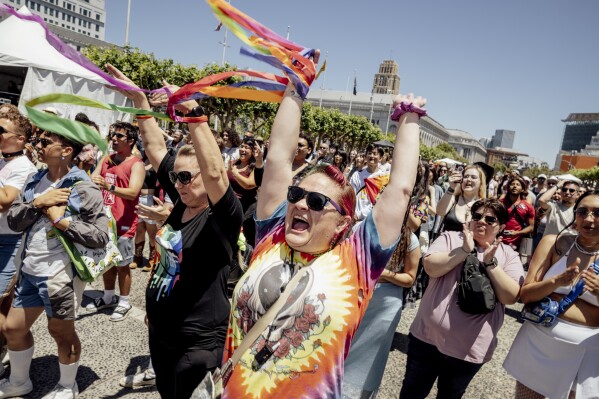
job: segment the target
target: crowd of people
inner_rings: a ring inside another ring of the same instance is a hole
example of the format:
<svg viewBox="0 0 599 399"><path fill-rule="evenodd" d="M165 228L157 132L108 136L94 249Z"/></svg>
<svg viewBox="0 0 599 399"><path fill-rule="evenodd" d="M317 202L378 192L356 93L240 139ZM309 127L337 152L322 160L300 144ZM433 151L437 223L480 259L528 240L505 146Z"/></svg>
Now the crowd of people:
<svg viewBox="0 0 599 399"><path fill-rule="evenodd" d="M403 308L420 304L410 329L406 368L402 377L400 399L427 398L435 381L440 398L461 398L475 375L492 357L507 305L571 298L551 326L525 321L503 365L515 379L515 398L599 398L599 209L599 192L579 182L542 174L531 179L515 170L498 174L487 163L464 164L419 160L419 117L426 115L424 98L411 95L395 97L393 117L399 124L394 147L352 147L349 143L315 142L310 132L299 132L303 101L290 83L285 92L270 133L265 138L248 131L242 135L233 130L212 131L203 107L193 99L176 104L176 110L190 120L167 134L153 116L138 115L133 123L115 122L107 135L110 150L103 155L88 137L41 124L34 125L12 105L0 105L0 332L10 360L10 376L0 382L0 398L27 395L33 388L29 373L35 343L30 327L44 311L48 318L48 331L57 344L60 379L47 398L73 398L79 394L76 378L82 346L75 327L85 285L73 266L63 240L99 249L108 244L110 216L116 221L116 244L123 259L103 274L104 293L85 307L88 312L111 309L110 322L124 321L131 313L132 268L149 272L145 296L151 365L141 374L126 376L120 382L125 388L155 384L162 398L190 398L207 374L222 368L223 398L305 397L310 398L376 398ZM466 265L474 262L493 287L493 307L474 315L457 302L457 288ZM166 104L166 94L118 89L141 111ZM135 84L119 70L107 64L109 74L131 87ZM81 113L76 119L100 132L95 124ZM571 287L584 281L582 293L572 297ZM150 257L143 259L147 240ZM60 114L54 107L44 112ZM179 88L168 84L171 93Z"/></svg>

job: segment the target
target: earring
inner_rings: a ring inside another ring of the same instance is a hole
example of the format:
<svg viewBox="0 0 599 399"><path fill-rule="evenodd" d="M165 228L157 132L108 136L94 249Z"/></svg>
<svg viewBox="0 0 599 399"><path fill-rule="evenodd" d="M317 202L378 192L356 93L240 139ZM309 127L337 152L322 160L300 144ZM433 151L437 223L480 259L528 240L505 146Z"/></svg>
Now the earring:
<svg viewBox="0 0 599 399"><path fill-rule="evenodd" d="M64 160L65 159L64 156L61 156L61 160Z"/></svg>

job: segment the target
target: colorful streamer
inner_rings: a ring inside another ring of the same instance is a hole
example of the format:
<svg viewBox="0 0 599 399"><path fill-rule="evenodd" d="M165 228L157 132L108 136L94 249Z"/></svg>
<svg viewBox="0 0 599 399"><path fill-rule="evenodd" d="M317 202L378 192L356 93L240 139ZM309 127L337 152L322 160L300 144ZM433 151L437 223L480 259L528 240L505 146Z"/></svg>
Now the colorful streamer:
<svg viewBox="0 0 599 399"><path fill-rule="evenodd" d="M150 91L131 86L121 82L105 72L98 67L86 57L60 40L59 38L50 31L42 18L36 15L25 15L20 13L11 7L4 4L0 4L0 16L12 15L20 19L36 23L42 26L44 30L47 42L61 54L68 59L102 78L119 89L128 90L150 92ZM163 91L163 89L159 89L158 91Z"/></svg>

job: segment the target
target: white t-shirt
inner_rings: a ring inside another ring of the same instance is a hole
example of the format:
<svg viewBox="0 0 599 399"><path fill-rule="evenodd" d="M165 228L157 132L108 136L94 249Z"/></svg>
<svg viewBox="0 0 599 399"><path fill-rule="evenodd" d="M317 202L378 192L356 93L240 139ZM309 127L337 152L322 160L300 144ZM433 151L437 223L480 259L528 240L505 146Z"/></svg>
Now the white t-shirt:
<svg viewBox="0 0 599 399"><path fill-rule="evenodd" d="M26 183L29 179L37 170L31 161L25 156L21 156L7 162L5 159L0 159L0 187L10 186L22 191ZM20 234L10 229L7 223L6 217L6 213L0 213L0 234Z"/></svg>
<svg viewBox="0 0 599 399"><path fill-rule="evenodd" d="M53 276L67 265L70 264L70 260L64 248L54 233L52 223L47 217L42 215L36 221L33 225L27 237L25 245L25 255L22 265L22 271L31 275L42 277L46 277ZM51 182L45 175L36 186L34 193L34 199L45 193L56 188L56 182Z"/></svg>
<svg viewBox="0 0 599 399"><path fill-rule="evenodd" d="M355 216L357 220L364 220L372 210L373 205L367 195L366 190L362 190L365 184L365 180L366 178L379 176L388 173L380 170L370 173L366 167L360 171L355 173L351 176L350 183L356 193L356 201Z"/></svg>
<svg viewBox="0 0 599 399"><path fill-rule="evenodd" d="M226 167L228 167L229 163L231 160L235 160L235 161L239 159L239 151L238 147L224 147L222 151L221 152Z"/></svg>
<svg viewBox="0 0 599 399"><path fill-rule="evenodd" d="M574 220L574 207L561 204L563 203L552 200L547 203L548 208L546 213L547 217L547 221L544 233L544 235L557 234L561 232L564 228ZM572 229L568 229L566 232L572 233Z"/></svg>

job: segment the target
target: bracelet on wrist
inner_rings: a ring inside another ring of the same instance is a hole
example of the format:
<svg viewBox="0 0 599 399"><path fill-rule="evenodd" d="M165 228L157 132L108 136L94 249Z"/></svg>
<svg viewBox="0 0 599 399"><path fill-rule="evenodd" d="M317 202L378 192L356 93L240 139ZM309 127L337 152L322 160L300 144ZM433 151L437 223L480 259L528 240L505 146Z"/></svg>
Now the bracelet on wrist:
<svg viewBox="0 0 599 399"><path fill-rule="evenodd" d="M145 120L153 118L153 116L149 115L136 115L136 119L139 120Z"/></svg>
<svg viewBox="0 0 599 399"><path fill-rule="evenodd" d="M463 247L459 247L465 254L469 255L471 253L467 251L463 248Z"/></svg>
<svg viewBox="0 0 599 399"><path fill-rule="evenodd" d="M52 225L55 226L61 221L66 218L63 216L61 216L56 219L52 221Z"/></svg>
<svg viewBox="0 0 599 399"><path fill-rule="evenodd" d="M403 114L408 113L416 113L420 117L427 115L427 111L424 109L414 105L413 103L402 102L398 105L397 105L393 113L390 118L393 121L398 121Z"/></svg>
<svg viewBox="0 0 599 399"><path fill-rule="evenodd" d="M455 193L455 189L454 189L450 187L450 188L447 189L445 193L451 194Z"/></svg>
<svg viewBox="0 0 599 399"><path fill-rule="evenodd" d="M203 123L208 122L208 117L206 116L201 116L199 117L184 117L182 118L182 122L189 123Z"/></svg>

